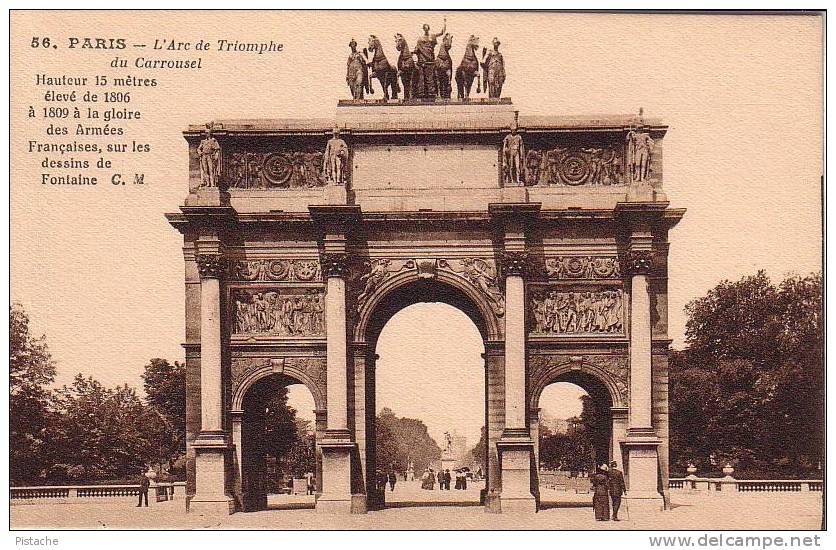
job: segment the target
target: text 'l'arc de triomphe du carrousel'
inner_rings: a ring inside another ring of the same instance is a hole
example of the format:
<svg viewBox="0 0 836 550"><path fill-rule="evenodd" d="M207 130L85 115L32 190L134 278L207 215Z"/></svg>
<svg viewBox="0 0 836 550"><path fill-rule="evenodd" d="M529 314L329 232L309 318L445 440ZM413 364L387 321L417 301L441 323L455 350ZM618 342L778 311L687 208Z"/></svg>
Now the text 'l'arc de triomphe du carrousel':
<svg viewBox="0 0 836 550"><path fill-rule="evenodd" d="M498 513L535 513L538 506L538 401L544 387L559 380L575 383L607 403L610 458L624 464L630 513L662 510L667 502L668 436L667 234L685 212L670 208L663 187L664 123L638 114L586 117L568 113L528 117L501 93L506 77L514 78L497 38L481 49L477 36L466 39L460 64L451 60L452 36L426 27L414 48L399 34L393 38L397 61L387 61L380 39L372 34L361 51L352 38L345 73L351 99L338 100L333 119L218 120L191 126L183 133L189 145L189 190L181 209L167 218L184 237L189 510L204 513L225 513L266 507L263 457L253 450L253 432L264 419L246 408L265 378L292 380L309 388L316 406L317 511L363 513L374 508L376 343L384 324L398 311L417 302L446 302L469 315L484 340L485 414L487 432L485 510Z"/></svg>

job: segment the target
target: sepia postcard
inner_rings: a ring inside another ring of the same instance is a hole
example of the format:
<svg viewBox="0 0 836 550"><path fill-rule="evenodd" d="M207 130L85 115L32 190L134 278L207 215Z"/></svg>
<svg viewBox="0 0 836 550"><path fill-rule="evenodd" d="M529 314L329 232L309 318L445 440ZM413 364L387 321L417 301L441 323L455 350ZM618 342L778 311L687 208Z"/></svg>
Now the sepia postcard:
<svg viewBox="0 0 836 550"><path fill-rule="evenodd" d="M71 530L181 531L187 544L195 530L467 530L562 531L645 547L819 547L827 540L824 325L824 12L727 12L10 10L10 260L9 545L71 547ZM84 549L106 544L101 533L87 533Z"/></svg>

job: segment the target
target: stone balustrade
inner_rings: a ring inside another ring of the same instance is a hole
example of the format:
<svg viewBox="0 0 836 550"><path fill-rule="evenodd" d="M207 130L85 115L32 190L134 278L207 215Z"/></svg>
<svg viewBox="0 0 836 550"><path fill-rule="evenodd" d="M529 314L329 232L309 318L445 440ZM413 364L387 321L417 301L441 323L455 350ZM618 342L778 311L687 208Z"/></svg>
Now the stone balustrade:
<svg viewBox="0 0 836 550"><path fill-rule="evenodd" d="M801 493L808 492L821 492L823 488L823 480L740 480L729 477L719 478L702 478L694 476L689 476L684 478L671 478L668 485L669 489L680 491L703 491L715 493L732 493L797 492Z"/></svg>
<svg viewBox="0 0 836 550"><path fill-rule="evenodd" d="M140 490L139 484L115 484L111 485L83 485L61 486L34 486L10 487L10 503L15 504L26 504L50 502L65 502L77 499L104 498L131 498L138 497ZM174 500L177 493L185 494L185 482L169 482L165 483L152 483L149 489L149 493L156 494L158 501Z"/></svg>

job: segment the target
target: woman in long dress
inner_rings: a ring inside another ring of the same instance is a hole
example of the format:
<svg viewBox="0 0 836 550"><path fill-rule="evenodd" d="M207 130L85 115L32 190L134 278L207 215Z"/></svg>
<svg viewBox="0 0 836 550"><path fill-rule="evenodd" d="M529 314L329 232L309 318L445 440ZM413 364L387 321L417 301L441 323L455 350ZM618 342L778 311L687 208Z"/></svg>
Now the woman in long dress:
<svg viewBox="0 0 836 550"><path fill-rule="evenodd" d="M608 485L609 479L606 470L607 466L602 464L590 478L594 493L593 498L593 505L596 521L608 521L610 518L610 501Z"/></svg>

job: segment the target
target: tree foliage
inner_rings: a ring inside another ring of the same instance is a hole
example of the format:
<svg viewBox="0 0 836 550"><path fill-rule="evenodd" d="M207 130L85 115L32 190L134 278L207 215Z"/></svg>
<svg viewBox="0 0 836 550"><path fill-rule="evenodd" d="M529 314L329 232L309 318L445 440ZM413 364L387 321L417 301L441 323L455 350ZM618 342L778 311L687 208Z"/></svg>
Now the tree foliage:
<svg viewBox="0 0 836 550"><path fill-rule="evenodd" d="M376 421L376 440L377 464L380 469L386 471L393 467L400 472L406 469L410 460L414 463L415 472L420 472L441 458L441 449L429 434L426 426L422 421L417 419L397 417L391 409L384 407L378 415Z"/></svg>
<svg viewBox="0 0 836 550"><path fill-rule="evenodd" d="M775 286L763 271L735 282L723 281L706 295L687 304L686 349L670 355L670 399L672 468L681 472L693 461L703 472L715 471L730 461L737 469L737 476L758 477L814 475L822 457L824 438L824 379L821 275L791 276Z"/></svg>
<svg viewBox="0 0 836 550"><path fill-rule="evenodd" d="M28 315L20 304L13 304L10 308L10 404L10 479L13 484L32 482L39 476L47 450L46 430L51 420L51 413L49 409L50 391L47 386L53 382L56 374L55 367L46 343L45 336L33 337L30 332Z"/></svg>
<svg viewBox="0 0 836 550"><path fill-rule="evenodd" d="M149 463L157 462L159 457L159 441L166 428L160 415L144 404L137 395L135 390L127 385L107 388L92 378L78 374L70 386L65 386L55 392L53 404L56 415L55 420L49 428L49 436L52 447L52 464L46 475L49 481L63 481L59 478L66 472L68 476L87 480L126 479L141 474Z"/></svg>
<svg viewBox="0 0 836 550"><path fill-rule="evenodd" d="M186 411L185 365L175 361L172 365L167 359L153 358L145 367L142 377L144 382L145 399L149 406L159 415L164 427L158 442L160 462L167 461L171 470L178 458L186 454L186 427L185 423Z"/></svg>
<svg viewBox="0 0 836 550"><path fill-rule="evenodd" d="M588 395L583 395L579 397L582 403L582 411L580 416L567 419L567 428L565 432L552 429L544 423L540 423L540 441L539 458L540 464L549 469L559 469L576 472L594 470L596 462L601 462L601 458L596 453L596 448L601 448L601 438L608 436L608 430L601 430L601 415L595 406L594 400ZM603 449L598 452L603 453Z"/></svg>

